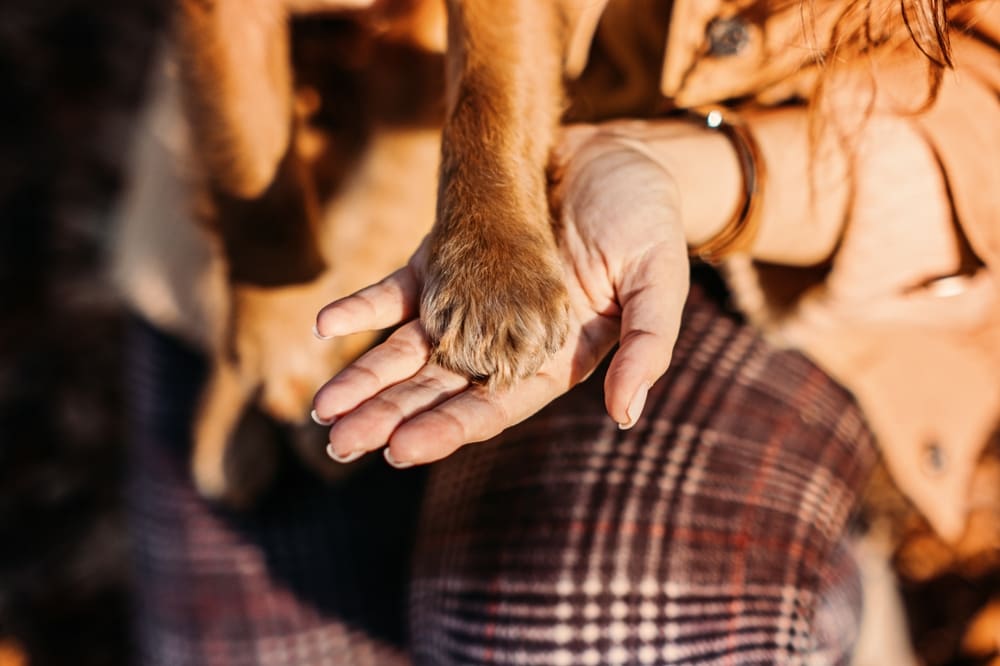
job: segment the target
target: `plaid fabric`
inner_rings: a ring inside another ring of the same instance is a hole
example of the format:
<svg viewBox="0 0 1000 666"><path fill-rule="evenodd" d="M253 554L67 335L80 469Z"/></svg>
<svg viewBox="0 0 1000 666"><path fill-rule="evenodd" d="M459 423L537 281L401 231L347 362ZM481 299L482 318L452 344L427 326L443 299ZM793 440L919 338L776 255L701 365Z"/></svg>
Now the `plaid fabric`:
<svg viewBox="0 0 1000 666"><path fill-rule="evenodd" d="M860 609L859 577L843 540L846 522L874 458L872 439L852 398L800 354L776 350L695 290L670 371L650 392L644 416L632 430L620 431L604 412L600 374L583 389L574 392L496 442L468 447L433 469L416 554L410 613L417 662L425 664L711 664L838 663L846 660L855 637Z"/></svg>
<svg viewBox="0 0 1000 666"><path fill-rule="evenodd" d="M196 497L187 475L187 433L194 393L204 373L196 356L140 325L132 342L132 383L136 397L131 495L138 587L140 640L144 664L398 664L652 664L835 663L845 660L854 638L860 607L857 572L844 544L844 527L874 456L870 436L851 397L799 354L776 351L695 289L671 370L650 392L645 415L632 431L619 431L604 413L600 374L497 442L472 446L432 467L415 548L410 542L422 477L419 471L396 472L374 460L344 485L328 488L287 461L278 485L255 511L240 515L214 510ZM402 650L403 572L411 555L408 656Z"/></svg>
<svg viewBox="0 0 1000 666"><path fill-rule="evenodd" d="M206 373L201 358L142 323L135 324L130 340L131 430L132 449L128 498L134 558L139 663L158 666L344 666L390 666L409 663L403 652L405 581L423 475L421 470L396 471L383 464L365 464L346 482L331 488L301 468L290 455L282 460L278 482L252 511L235 513L211 506L198 496L189 478L189 429L198 389Z"/></svg>

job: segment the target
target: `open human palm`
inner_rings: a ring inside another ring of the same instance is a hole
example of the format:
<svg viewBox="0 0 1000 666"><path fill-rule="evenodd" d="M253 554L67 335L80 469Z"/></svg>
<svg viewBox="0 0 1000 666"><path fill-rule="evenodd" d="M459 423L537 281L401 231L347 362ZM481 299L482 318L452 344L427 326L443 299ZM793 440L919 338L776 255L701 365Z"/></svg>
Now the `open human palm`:
<svg viewBox="0 0 1000 666"><path fill-rule="evenodd" d="M559 217L556 230L570 302L570 328L565 345L533 374L504 389L493 391L429 362L431 348L417 316L427 249L421 245L407 265L381 281L324 307L317 317L316 333L323 338L399 326L387 339L336 375L319 390L314 401L316 420L331 424L329 454L345 463L386 445L386 459L398 468L442 459L467 443L485 441L534 413L587 377L616 343L618 347L605 378L606 407L611 417L623 427L630 427L641 413L649 386L667 370L688 289L688 260L676 189L670 174L629 140L588 127L568 129L560 150L561 178L554 191Z"/></svg>

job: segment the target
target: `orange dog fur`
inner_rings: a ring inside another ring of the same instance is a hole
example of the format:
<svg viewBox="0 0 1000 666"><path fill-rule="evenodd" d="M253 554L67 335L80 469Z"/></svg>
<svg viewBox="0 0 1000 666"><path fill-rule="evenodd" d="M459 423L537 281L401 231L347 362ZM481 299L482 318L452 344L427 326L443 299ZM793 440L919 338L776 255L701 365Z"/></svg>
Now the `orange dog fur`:
<svg viewBox="0 0 1000 666"><path fill-rule="evenodd" d="M284 344L274 319L289 309L287 298L310 301L329 265L316 240L320 231L318 189L297 147L303 121L295 115L295 80L289 57L289 17L295 12L339 11L391 38L433 49L447 12L446 94L436 217L428 242L429 260L420 314L433 345L432 361L493 386L504 386L534 371L564 340L567 322L567 298L552 232L546 190L546 169L558 122L564 110L563 63L571 27L584 1L484 0L346 0L178 0L175 33L184 106L205 179L207 215L227 263L231 313L196 422L193 467L196 484L206 497L233 497L235 489L224 468L228 442L244 406L257 397L271 414L288 421L300 417L315 386L304 382L279 394L260 390L270 347ZM325 302L340 294L326 293Z"/></svg>
<svg viewBox="0 0 1000 666"><path fill-rule="evenodd" d="M209 315L211 369L194 425L193 475L202 495L247 505L269 478L274 464L256 445L253 451L236 452L229 444L252 403L282 422L301 422L318 385L372 343L372 334L320 343L308 331L316 311L324 304L381 277L404 261L433 219L433 191L443 91L442 75L443 9L430 2L369 12L338 13L332 20L308 22L309 38L297 41L291 55L288 7L269 14L270 3L223 2L211 4L182 2L178 7L174 49L192 151L200 176L196 185L197 210L226 266L227 293ZM322 445L304 446L307 459L327 475L338 466L325 459ZM406 87L417 81L423 88L418 95L408 94ZM244 38L263 48L240 46ZM301 67L292 74L292 59ZM323 47L323 37L335 42Z"/></svg>

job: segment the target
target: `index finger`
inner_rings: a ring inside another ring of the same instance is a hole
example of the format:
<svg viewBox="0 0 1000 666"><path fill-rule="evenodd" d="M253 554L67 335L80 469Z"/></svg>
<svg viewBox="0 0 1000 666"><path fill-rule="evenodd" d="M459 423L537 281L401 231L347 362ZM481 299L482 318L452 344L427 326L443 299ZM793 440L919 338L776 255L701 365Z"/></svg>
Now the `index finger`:
<svg viewBox="0 0 1000 666"><path fill-rule="evenodd" d="M317 316L315 331L318 337L325 339L364 331L384 329L410 319L416 316L420 287L412 268L405 266L378 282L335 301L322 308Z"/></svg>

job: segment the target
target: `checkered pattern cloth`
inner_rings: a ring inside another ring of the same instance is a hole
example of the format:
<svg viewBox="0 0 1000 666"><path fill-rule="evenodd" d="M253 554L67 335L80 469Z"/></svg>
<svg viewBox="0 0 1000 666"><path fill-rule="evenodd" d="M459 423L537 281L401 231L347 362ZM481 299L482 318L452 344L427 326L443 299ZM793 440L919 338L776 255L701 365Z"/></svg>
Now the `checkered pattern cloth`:
<svg viewBox="0 0 1000 666"><path fill-rule="evenodd" d="M138 321L130 334L131 440L128 498L136 596L137 663L152 666L393 666L411 663L404 651L405 589L423 470L396 471L383 464L365 464L344 483L331 487L312 476L290 455L281 460L278 480L254 510L234 513L204 502L194 489L189 474L189 431L199 387L206 376L202 358ZM280 441L283 433L276 429L273 437Z"/></svg>
<svg viewBox="0 0 1000 666"><path fill-rule="evenodd" d="M671 371L650 391L644 417L630 431L620 431L604 412L600 374L495 442L470 446L433 467L425 489L419 474L370 464L345 486L330 489L292 468L257 511L240 515L214 511L196 498L187 477L185 430L191 410L169 408L201 379L180 376L176 345L148 331L137 337L133 364L139 402L132 494L138 571L140 640L145 664L525 664L829 664L847 661L861 611L858 573L845 545L845 526L874 458L872 439L852 398L799 353L776 350L696 288L691 297ZM409 631L402 630L404 570L408 566ZM417 496L424 497L415 546L410 546Z"/></svg>

